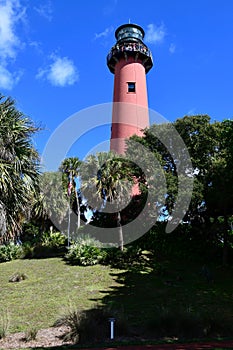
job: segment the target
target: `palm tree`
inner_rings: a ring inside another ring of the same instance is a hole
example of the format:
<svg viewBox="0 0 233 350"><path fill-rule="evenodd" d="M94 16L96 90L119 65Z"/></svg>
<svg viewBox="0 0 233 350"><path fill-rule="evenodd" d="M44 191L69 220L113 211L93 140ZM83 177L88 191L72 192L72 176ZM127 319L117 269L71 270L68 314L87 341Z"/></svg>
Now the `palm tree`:
<svg viewBox="0 0 233 350"><path fill-rule="evenodd" d="M63 188L62 184L61 173L57 171L58 172L45 172L41 175L40 188L41 191L36 199L34 207L34 214L35 218L39 218L43 225L42 229L48 229L48 224L55 226L57 230L63 231L65 228L65 220L67 212L67 201L66 197L63 192Z"/></svg>
<svg viewBox="0 0 233 350"><path fill-rule="evenodd" d="M123 204L127 202L131 195L132 183L132 178L130 175L127 162L124 158L120 158L112 153L111 152L107 153L102 152L95 155L89 156L83 164L81 170L81 188L84 196L91 205L93 210L116 212L116 220L119 236L119 246L122 252L123 250L124 244L121 214L121 208Z"/></svg>
<svg viewBox="0 0 233 350"><path fill-rule="evenodd" d="M72 206L75 211L77 215L77 229L81 228L80 227L80 204L79 199L76 182L79 176L80 167L82 162L80 161L78 157L71 157L63 160L59 168L59 169L63 174L63 178L64 186L67 192L68 197L72 198L72 194L74 194L74 199L72 205ZM68 186L70 191L68 194Z"/></svg>
<svg viewBox="0 0 233 350"><path fill-rule="evenodd" d="M9 98L0 97L0 213L6 223L4 227L2 225L1 239L3 242L15 238L20 231L22 223L29 214L31 206L32 200L39 190L39 156L32 144L31 137L40 129L35 126L31 120L16 109L14 101Z"/></svg>

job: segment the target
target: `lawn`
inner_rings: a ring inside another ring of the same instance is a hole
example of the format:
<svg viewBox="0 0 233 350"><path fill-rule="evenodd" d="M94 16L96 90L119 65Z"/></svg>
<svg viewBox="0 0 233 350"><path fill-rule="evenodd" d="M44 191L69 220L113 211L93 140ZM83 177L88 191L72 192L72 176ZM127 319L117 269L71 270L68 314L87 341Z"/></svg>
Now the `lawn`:
<svg viewBox="0 0 233 350"><path fill-rule="evenodd" d="M213 264L209 266L213 279L209 283L201 273L202 266L200 262L164 261L158 265L152 258L146 263L141 266L130 266L127 271L100 265L83 267L67 265L61 258L18 260L0 264L0 272L1 312L0 323L7 312L10 319L10 332L25 331L34 328L38 329L50 327L61 316L67 313L70 308L81 310L86 309L92 309L98 305L102 307L110 307L121 312L121 317L125 318L126 323L130 325L130 334L139 339L147 337L153 339L164 339L168 337L172 339L191 339L199 335L209 337L218 337L231 336L233 329L233 288L232 269L219 267ZM9 278L16 272L24 273L28 278L16 283L9 282ZM127 325L122 331L127 333Z"/></svg>
<svg viewBox="0 0 233 350"><path fill-rule="evenodd" d="M130 323L135 325L136 333L138 329L144 330L141 334L146 335L148 330L148 336L172 336L179 333L179 337L192 338L200 334L208 336L215 336L232 335L233 313L233 289L232 268L225 268L212 264L209 268L213 277L213 281L208 282L202 274L202 264L198 262L178 261L167 261L162 264L164 267L161 272L157 270L156 262L152 264L151 269L144 273L143 272L137 273L128 271L116 274L116 281L122 284L121 286L117 285L108 293L102 301L106 304L111 302L117 308L123 307Z"/></svg>
<svg viewBox="0 0 233 350"><path fill-rule="evenodd" d="M8 315L9 318L10 332L26 331L32 328L40 329L52 326L56 320L70 308L75 307L81 310L90 308L96 304L96 299L100 302L103 295L101 291L107 292L118 285L115 276L112 276L113 269L109 267L100 265L89 267L69 266L59 258L49 258L51 259L25 260L17 260L0 264L0 291L1 295L0 314L0 326L4 316ZM25 274L27 278L20 282L9 282L9 278L17 272ZM114 275L120 272L114 268Z"/></svg>

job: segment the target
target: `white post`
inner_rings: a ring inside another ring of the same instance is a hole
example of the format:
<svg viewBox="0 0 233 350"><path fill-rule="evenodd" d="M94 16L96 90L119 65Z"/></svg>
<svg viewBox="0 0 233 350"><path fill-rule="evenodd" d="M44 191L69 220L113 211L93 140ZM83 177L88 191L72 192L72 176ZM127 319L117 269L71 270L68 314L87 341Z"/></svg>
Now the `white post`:
<svg viewBox="0 0 233 350"><path fill-rule="evenodd" d="M115 318L109 318L110 326L110 339L113 340L114 338L114 326Z"/></svg>

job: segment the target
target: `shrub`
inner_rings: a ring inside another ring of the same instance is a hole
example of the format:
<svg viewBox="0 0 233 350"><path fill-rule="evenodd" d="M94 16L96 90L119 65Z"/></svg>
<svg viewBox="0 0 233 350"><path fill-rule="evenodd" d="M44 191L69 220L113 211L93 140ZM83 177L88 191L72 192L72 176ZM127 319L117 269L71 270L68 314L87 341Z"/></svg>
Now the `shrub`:
<svg viewBox="0 0 233 350"><path fill-rule="evenodd" d="M90 265L94 265L99 263L104 260L106 253L100 246L100 242L88 237L86 238L79 238L75 244L71 245L69 249L67 254L65 256L65 260L74 265L81 265L85 266Z"/></svg>
<svg viewBox="0 0 233 350"><path fill-rule="evenodd" d="M64 255L66 251L67 239L62 233L58 232L45 232L41 237L40 241L33 243L30 241L25 242L22 246L23 252L23 257L26 258L47 258L52 257L63 256Z"/></svg>
<svg viewBox="0 0 233 350"><path fill-rule="evenodd" d="M41 244L44 246L52 248L56 248L64 246L67 244L67 239L65 235L59 232L46 232L42 235L42 239Z"/></svg>
<svg viewBox="0 0 233 350"><path fill-rule="evenodd" d="M34 250L35 246L30 242L28 241L22 244L22 246L23 253L22 254L22 258L33 258L34 256Z"/></svg>
<svg viewBox="0 0 233 350"><path fill-rule="evenodd" d="M104 341L110 338L110 325L109 318L114 317L116 321L115 324L115 333L114 331L116 337L130 334L130 332L127 319L122 311L109 309L109 308L96 307L96 308L89 310L84 310L80 311L76 310L69 310L67 314L58 320L55 325L57 326L64 325L68 327L68 330L64 337L64 341L72 341L75 343L95 343L100 341Z"/></svg>
<svg viewBox="0 0 233 350"><path fill-rule="evenodd" d="M22 246L14 244L13 242L8 243L10 244L2 245L0 247L0 262L4 262L9 261L20 258L22 257L23 251Z"/></svg>
<svg viewBox="0 0 233 350"><path fill-rule="evenodd" d="M36 245L33 250L33 258L39 259L42 258L61 257L61 256L63 257L66 251L66 247L52 247L40 245Z"/></svg>
<svg viewBox="0 0 233 350"><path fill-rule="evenodd" d="M143 259L144 259L142 250L140 247L132 245L132 246L125 247L123 251L122 252L119 248L113 247L115 248L109 248L105 249L105 254L106 252L103 263L104 262L106 264L110 264L114 267L119 268L132 268L138 266L144 262Z"/></svg>
<svg viewBox="0 0 233 350"><path fill-rule="evenodd" d="M35 224L31 222L28 222L23 225L21 239L23 243L28 242L32 243L30 244L35 244L39 242L41 238L41 231L38 225Z"/></svg>
<svg viewBox="0 0 233 350"><path fill-rule="evenodd" d="M31 328L27 331L26 331L24 339L27 342L34 340L36 340L37 334L38 334L38 330L35 328Z"/></svg>

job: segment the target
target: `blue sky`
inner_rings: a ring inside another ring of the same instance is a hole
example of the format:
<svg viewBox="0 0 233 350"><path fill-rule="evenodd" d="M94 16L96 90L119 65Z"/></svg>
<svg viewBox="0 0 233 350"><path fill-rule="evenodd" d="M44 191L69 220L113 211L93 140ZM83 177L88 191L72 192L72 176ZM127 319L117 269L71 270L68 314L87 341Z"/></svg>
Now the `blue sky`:
<svg viewBox="0 0 233 350"><path fill-rule="evenodd" d="M213 120L232 119L233 112L233 0L175 0L150 0L146 1L108 0L89 1L71 0L0 0L0 92L15 99L18 108L45 129L35 138L36 146L41 154L52 132L65 120L74 113L94 105L111 102L113 94L113 74L107 69L106 56L115 42L114 32L117 27L129 21L141 25L145 31L145 42L152 51L154 62L154 66L147 76L149 107L157 111L171 121L188 114L209 114ZM98 128L98 132L90 134L75 150L80 158L93 146L93 141L110 138L110 129ZM87 148L84 153L84 143Z"/></svg>

